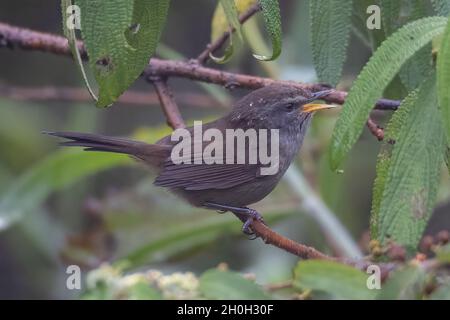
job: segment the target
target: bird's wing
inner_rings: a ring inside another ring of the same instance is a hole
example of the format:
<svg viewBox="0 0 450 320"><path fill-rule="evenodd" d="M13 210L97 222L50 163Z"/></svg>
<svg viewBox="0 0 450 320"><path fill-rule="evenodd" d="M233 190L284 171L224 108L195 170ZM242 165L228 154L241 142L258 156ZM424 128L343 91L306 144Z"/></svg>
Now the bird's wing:
<svg viewBox="0 0 450 320"><path fill-rule="evenodd" d="M230 188L253 180L258 177L259 165L229 164L174 164L170 161L163 169L155 180L155 185L165 187L179 187L188 190L223 189Z"/></svg>
<svg viewBox="0 0 450 320"><path fill-rule="evenodd" d="M158 176L155 180L155 185L165 187L178 187L187 190L224 189L225 189L251 181L259 177L260 171L260 164L228 164L224 155L223 164L214 163L210 164L203 163L195 165L194 160L198 155L194 155L191 159L191 163L185 163L177 164L173 163L170 157L166 160Z"/></svg>

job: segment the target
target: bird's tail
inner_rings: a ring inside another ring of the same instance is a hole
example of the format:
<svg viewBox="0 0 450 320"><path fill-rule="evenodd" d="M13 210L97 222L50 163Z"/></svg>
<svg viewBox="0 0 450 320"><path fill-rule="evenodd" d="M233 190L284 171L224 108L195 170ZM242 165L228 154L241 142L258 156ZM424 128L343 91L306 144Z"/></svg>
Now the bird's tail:
<svg viewBox="0 0 450 320"><path fill-rule="evenodd" d="M171 149L167 146L153 145L142 142L122 138L110 137L101 135L75 132L44 132L42 133L70 140L59 143L62 146L71 146L84 147L84 150L89 151L100 151L127 154L132 156L154 166L159 166L161 160L166 158Z"/></svg>

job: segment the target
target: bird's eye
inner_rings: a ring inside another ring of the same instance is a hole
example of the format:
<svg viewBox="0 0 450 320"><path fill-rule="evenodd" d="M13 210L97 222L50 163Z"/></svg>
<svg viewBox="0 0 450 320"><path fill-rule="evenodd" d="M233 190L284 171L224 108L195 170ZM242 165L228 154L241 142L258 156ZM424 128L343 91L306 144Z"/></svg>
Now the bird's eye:
<svg viewBox="0 0 450 320"><path fill-rule="evenodd" d="M295 106L294 103L287 103L285 106L286 111L290 112L294 110Z"/></svg>

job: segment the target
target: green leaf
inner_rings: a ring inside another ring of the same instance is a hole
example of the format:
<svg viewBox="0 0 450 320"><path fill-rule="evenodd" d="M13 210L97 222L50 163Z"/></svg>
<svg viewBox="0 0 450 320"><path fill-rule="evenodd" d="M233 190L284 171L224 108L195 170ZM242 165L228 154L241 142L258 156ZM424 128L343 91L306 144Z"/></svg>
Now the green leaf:
<svg viewBox="0 0 450 320"><path fill-rule="evenodd" d="M239 21L238 11L235 3L234 0L220 0L220 4L222 7L228 22L230 26L234 28L240 40L243 40L243 35L241 25Z"/></svg>
<svg viewBox="0 0 450 320"><path fill-rule="evenodd" d="M436 258L440 263L445 264L450 264L450 244L447 244L447 245L439 247L436 250Z"/></svg>
<svg viewBox="0 0 450 320"><path fill-rule="evenodd" d="M246 279L238 273L229 271L221 271L217 269L211 269L202 274L200 278L199 289L201 293L205 298L210 299L231 300L229 299L238 300L264 300L271 299L269 295L263 291L262 287L258 285L253 281Z"/></svg>
<svg viewBox="0 0 450 320"><path fill-rule="evenodd" d="M447 23L437 58L437 77L438 97L439 105L442 115L444 126L446 131L447 141L448 145L450 142L450 23Z"/></svg>
<svg viewBox="0 0 450 320"><path fill-rule="evenodd" d="M87 88L89 93L94 100L98 102L98 98L92 89L86 74L81 56L79 49L77 45L77 41L75 32L75 28L68 28L67 23L67 18L69 14L72 14L69 7L73 5L72 0L62 0L61 5L63 21L63 28L64 34L68 41L69 46L78 68L82 75L83 80Z"/></svg>
<svg viewBox="0 0 450 320"><path fill-rule="evenodd" d="M329 293L336 299L374 299L376 292L367 288L368 275L361 271L347 265L331 261L315 260L300 261L294 271L294 286L299 289L304 290L311 290Z"/></svg>
<svg viewBox="0 0 450 320"><path fill-rule="evenodd" d="M235 4L234 0L220 0L219 4L223 11L222 12L224 13L229 26L235 29L239 39L239 41L243 42L243 35L241 25L239 21L238 11ZM229 37L229 43L224 52L223 57L216 57L210 52L210 58L217 63L222 64L228 62L231 58L234 52L234 47L237 42L233 43L233 33L231 33Z"/></svg>
<svg viewBox="0 0 450 320"><path fill-rule="evenodd" d="M214 12L211 24L211 42L213 42L219 38L225 32L229 29L229 24L221 3L219 2ZM257 0L235 0L236 9L239 15L243 13L249 9Z"/></svg>
<svg viewBox="0 0 450 320"><path fill-rule="evenodd" d="M344 104L340 115L333 132L332 141L330 147L330 155L331 167L336 170L348 152L356 142L373 107L385 88L394 77L404 63L417 51L431 41L432 38L443 32L447 19L440 17L430 17L417 20L404 26L387 39L377 50L366 65L354 83Z"/></svg>
<svg viewBox="0 0 450 320"><path fill-rule="evenodd" d="M131 286L128 290L128 299L133 300L158 300L162 299L162 295L158 291L143 280L138 282Z"/></svg>
<svg viewBox="0 0 450 320"><path fill-rule="evenodd" d="M441 16L448 17L450 13L450 0L431 0L433 7L437 13Z"/></svg>
<svg viewBox="0 0 450 320"><path fill-rule="evenodd" d="M349 37L351 29L352 5L352 0L315 0L310 2L311 27L312 49L315 68L320 82L324 82L336 86L341 76L343 65L345 61Z"/></svg>
<svg viewBox="0 0 450 320"><path fill-rule="evenodd" d="M165 22L170 0L137 0L133 1L111 0L107 1L101 0L76 0L75 3L81 7L81 18L82 34L88 54L90 66L99 85L99 99L96 105L104 107L112 104L139 76L146 66L158 43L163 26Z"/></svg>
<svg viewBox="0 0 450 320"><path fill-rule="evenodd" d="M46 198L50 193L63 188L91 174L123 164L129 163L129 159L123 155L95 153L90 153L77 150L64 150L53 154L31 168L12 184L6 193L1 196L0 201L0 231L7 228L20 219L26 214L32 213L34 208L38 207Z"/></svg>
<svg viewBox="0 0 450 320"><path fill-rule="evenodd" d="M429 75L433 68L432 63L432 46L430 42L414 54L402 67L399 74L402 82L409 91L418 87L425 78ZM410 10L408 17L408 22L416 20L428 16L428 7L426 2L422 0L414 0L409 2Z"/></svg>
<svg viewBox="0 0 450 320"><path fill-rule="evenodd" d="M257 54L252 54L256 59L264 61L271 61L277 59L281 53L282 47L282 37L281 18L279 5L277 0L260 0L260 2L265 22L266 29L270 36L272 44L272 55L270 56L261 55Z"/></svg>
<svg viewBox="0 0 450 320"><path fill-rule="evenodd" d="M128 269L136 267L153 262L163 260L181 253L203 245L212 242L225 232L234 233L239 233L239 222L233 217L227 216L220 219L214 217L195 221L195 223L184 224L178 228L175 228L148 242L134 249L119 261L126 265ZM286 211L281 213L267 212L264 219L268 222L275 222L291 213Z"/></svg>
<svg viewBox="0 0 450 320"><path fill-rule="evenodd" d="M416 248L434 206L442 161L442 151L444 147L444 133L436 101L435 78L434 74L416 90L407 97L392 118L385 133L385 141L378 160L371 221L372 237L384 243L388 238L412 250Z"/></svg>
<svg viewBox="0 0 450 320"><path fill-rule="evenodd" d="M400 17L401 8L402 2L397 0L379 0L379 4L381 13L382 23L382 28L386 36L389 36L397 30L401 26Z"/></svg>
<svg viewBox="0 0 450 320"><path fill-rule="evenodd" d="M379 293L376 298L380 300L410 300L421 299L425 285L426 275L423 269L417 266L409 266L402 269L395 271L383 285Z"/></svg>
<svg viewBox="0 0 450 320"><path fill-rule="evenodd" d="M429 297L430 300L450 300L450 284L448 283L446 284L444 284L437 288Z"/></svg>

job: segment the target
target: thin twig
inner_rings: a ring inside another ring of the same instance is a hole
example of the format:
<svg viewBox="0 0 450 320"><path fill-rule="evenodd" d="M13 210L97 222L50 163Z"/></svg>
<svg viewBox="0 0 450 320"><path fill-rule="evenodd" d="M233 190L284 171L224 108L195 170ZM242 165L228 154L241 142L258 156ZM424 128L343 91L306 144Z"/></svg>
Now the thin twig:
<svg viewBox="0 0 450 320"><path fill-rule="evenodd" d="M307 246L294 241L277 233L258 220L254 220L251 225L253 232L263 240L267 244L273 245L277 247L293 254L301 258L306 259L312 259L333 260L333 258L325 254L320 252L312 247Z"/></svg>
<svg viewBox="0 0 450 320"><path fill-rule="evenodd" d="M158 96L169 126L173 129L185 128L185 124L178 107L172 94L167 84L167 80L160 78L152 78L148 80L154 85L154 86Z"/></svg>
<svg viewBox="0 0 450 320"><path fill-rule="evenodd" d="M235 32L235 28L231 28L231 30L224 32L218 39L211 43L207 45L205 50L200 53L196 60L200 64L205 64L209 59L211 54L213 54L222 47L224 43L228 40L232 32ZM262 9L258 1L253 5L245 12L239 16L239 21L241 24L245 23L248 19Z"/></svg>
<svg viewBox="0 0 450 320"><path fill-rule="evenodd" d="M9 86L0 84L0 96L15 100L24 101L49 101L54 100L72 102L89 102L93 100L85 88L52 86L32 87ZM160 105L158 94L151 92L129 91L125 92L119 97L117 101L122 104L143 106L154 105ZM203 108L211 108L216 106L225 107L221 102L205 94L190 92L177 93L178 98L182 101L191 106Z"/></svg>
<svg viewBox="0 0 450 320"><path fill-rule="evenodd" d="M370 116L367 121L367 126L369 130L378 140L378 141L382 141L384 138L384 131Z"/></svg>
<svg viewBox="0 0 450 320"><path fill-rule="evenodd" d="M144 73L145 76L175 77L187 78L193 80L217 84L222 85L228 88L238 87L248 89L255 89L275 83L287 84L315 91L323 90L326 86L322 84L308 84L290 81L278 81L268 78L247 75L228 72L218 70L201 66L197 63L193 63L182 61L164 60L152 58ZM63 55L72 56L66 39L60 36L12 26L0 22L0 46L2 45L11 48L17 47L29 50L35 50ZM396 110L401 102L397 100L379 99L374 108L380 110ZM345 91L334 90L324 100L330 103L343 104L347 95ZM86 54L81 42L79 42L80 51L86 59Z"/></svg>

